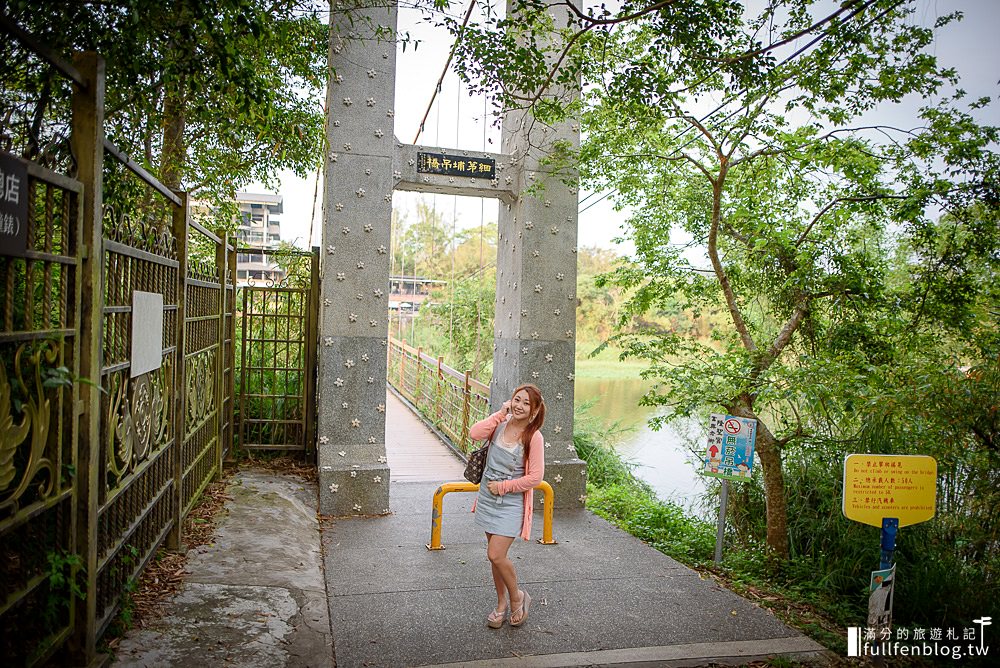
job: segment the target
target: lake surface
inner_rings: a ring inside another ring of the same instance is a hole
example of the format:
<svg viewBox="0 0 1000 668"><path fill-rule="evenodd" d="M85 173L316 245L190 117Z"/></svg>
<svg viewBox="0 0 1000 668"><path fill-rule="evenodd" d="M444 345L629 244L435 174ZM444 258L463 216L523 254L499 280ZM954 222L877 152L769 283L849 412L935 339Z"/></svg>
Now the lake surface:
<svg viewBox="0 0 1000 668"><path fill-rule="evenodd" d="M700 497L706 489L706 479L697 474L691 447L703 448L704 429L693 420L678 420L654 432L648 425L649 418L665 413L665 409L642 406L638 404L640 398L652 385L640 379L598 379L578 377L575 382L575 399L577 404L596 400L589 413L608 424L618 421L620 426L627 429L613 445L626 459L638 464L634 473L650 484L661 499L672 501L701 516L707 516Z"/></svg>

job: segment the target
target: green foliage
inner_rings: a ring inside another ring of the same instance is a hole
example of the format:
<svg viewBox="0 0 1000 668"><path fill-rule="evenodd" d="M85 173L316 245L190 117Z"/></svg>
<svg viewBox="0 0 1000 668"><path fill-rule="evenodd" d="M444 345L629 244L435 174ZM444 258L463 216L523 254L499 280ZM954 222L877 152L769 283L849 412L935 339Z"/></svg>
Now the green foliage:
<svg viewBox="0 0 1000 668"><path fill-rule="evenodd" d="M485 371L492 368L493 356L493 331L495 292L494 276L486 280L477 277L458 280L446 288L435 291L433 295L434 302L424 307L421 312L421 318L426 317L430 326L440 333L440 347L446 347L447 351L434 351L439 354L445 354L448 365L461 371L470 370L477 379L488 382L489 376Z"/></svg>
<svg viewBox="0 0 1000 668"><path fill-rule="evenodd" d="M604 429L587 414L587 405L577 408L574 427L574 444L580 458L588 463L587 508L665 553L691 564L710 560L714 549L714 530L708 523L685 515L683 509L674 504L659 500L649 485L636 477L633 472L634 465L623 460L607 443L612 442L622 433L617 424Z"/></svg>
<svg viewBox="0 0 1000 668"><path fill-rule="evenodd" d="M43 620L46 627L54 630L65 623L74 598L82 601L85 597L85 592L83 586L85 579L81 577L83 564L81 557L76 554L69 554L64 551L50 552L46 555L48 566L48 591L43 612Z"/></svg>
<svg viewBox="0 0 1000 668"><path fill-rule="evenodd" d="M41 2L18 0L6 4L5 13L61 55L91 49L106 58L107 84L105 126L109 139L171 187L181 187L218 205L231 200L236 190L252 181L270 182L281 169L291 169L303 177L318 164L323 138L323 114L317 99L325 86L328 31L325 20L327 5L306 0L282 0L266 3L255 0L177 0L166 2L127 0L113 3Z"/></svg>

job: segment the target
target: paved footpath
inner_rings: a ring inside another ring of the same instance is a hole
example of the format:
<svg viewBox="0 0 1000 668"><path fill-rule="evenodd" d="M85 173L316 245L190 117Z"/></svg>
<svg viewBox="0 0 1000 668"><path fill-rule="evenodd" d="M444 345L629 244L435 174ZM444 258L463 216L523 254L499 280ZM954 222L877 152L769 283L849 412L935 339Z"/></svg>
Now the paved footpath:
<svg viewBox="0 0 1000 668"><path fill-rule="evenodd" d="M391 515L377 518L324 520L322 530L331 621L337 667L385 666L552 667L556 666L741 664L757 658L779 655L803 660L820 658L823 648L756 606L584 510L557 511L553 534L559 544L548 546L517 540L511 551L523 586L533 598L528 621L520 628L487 629L484 619L496 601L482 534L471 516L471 493L445 495L443 518L443 551L429 552L431 502L435 483L395 483L391 489ZM536 511L535 535L541 534L541 516Z"/></svg>
<svg viewBox="0 0 1000 668"><path fill-rule="evenodd" d="M230 499L218 520L215 541L192 551L181 591L165 605L165 616L127 634L119 647L116 664L124 667L215 666L317 668L420 666L516 667L737 665L775 655L801 660L823 658L823 648L754 605L584 510L556 511L553 546L517 540L511 550L523 587L533 596L528 620L522 628L487 629L484 619L496 601L482 532L473 522L470 493L451 493L444 500L442 551L429 551L432 497L440 481L460 479L462 466L450 450L422 456L412 451L424 426L398 401L387 401L394 437L387 450L392 471L390 515L371 518L318 518L316 485L295 478L251 469L237 472L226 486ZM535 537L542 535L542 514L536 510Z"/></svg>

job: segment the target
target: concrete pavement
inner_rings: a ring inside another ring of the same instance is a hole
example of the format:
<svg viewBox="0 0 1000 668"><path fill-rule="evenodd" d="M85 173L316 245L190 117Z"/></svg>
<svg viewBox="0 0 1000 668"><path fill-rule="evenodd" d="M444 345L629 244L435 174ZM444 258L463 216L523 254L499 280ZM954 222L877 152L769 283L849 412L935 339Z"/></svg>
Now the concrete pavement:
<svg viewBox="0 0 1000 668"><path fill-rule="evenodd" d="M496 601L485 550L485 538L470 514L472 494L448 494L444 501L442 551L429 552L431 500L437 485L426 483L396 483L391 490L391 515L373 518L329 518L322 523L329 601L337 666L476 666L704 665L710 663L738 664L773 655L817 660L824 649L754 605L586 511L557 511L554 535L559 544L551 546L517 540L511 550L522 585L533 597L528 620L522 628L487 629L484 619ZM541 534L540 515L534 526L535 538Z"/></svg>

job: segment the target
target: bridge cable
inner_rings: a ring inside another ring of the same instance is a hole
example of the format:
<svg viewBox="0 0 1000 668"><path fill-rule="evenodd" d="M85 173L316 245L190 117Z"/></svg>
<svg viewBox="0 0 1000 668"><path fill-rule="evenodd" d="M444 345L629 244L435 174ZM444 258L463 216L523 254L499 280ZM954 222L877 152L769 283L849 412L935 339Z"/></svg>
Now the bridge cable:
<svg viewBox="0 0 1000 668"><path fill-rule="evenodd" d="M450 53L435 87L423 118L420 123L416 134L412 143L416 144L424 130L425 124L432 108L437 95L441 90L442 84L455 54L459 43L462 38L465 29L470 19L473 10L476 5L476 0L471 0L468 8L464 17L462 25L453 43Z"/></svg>

